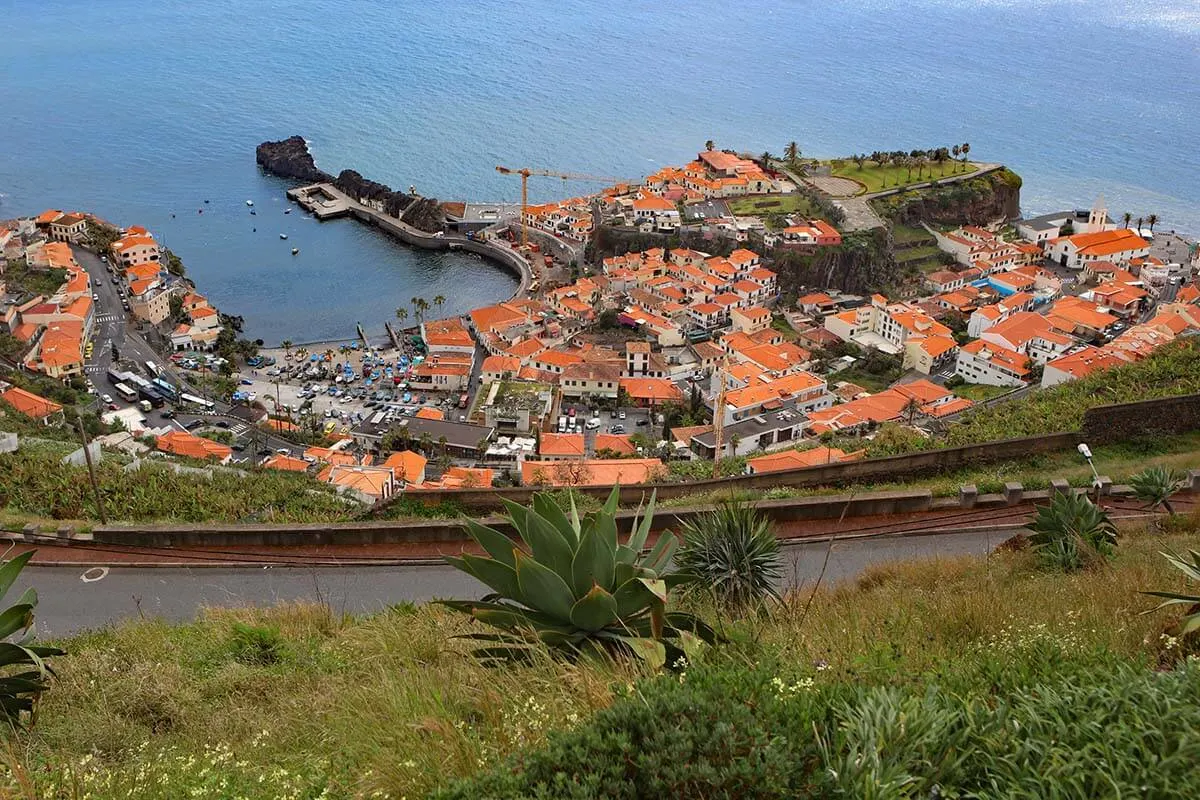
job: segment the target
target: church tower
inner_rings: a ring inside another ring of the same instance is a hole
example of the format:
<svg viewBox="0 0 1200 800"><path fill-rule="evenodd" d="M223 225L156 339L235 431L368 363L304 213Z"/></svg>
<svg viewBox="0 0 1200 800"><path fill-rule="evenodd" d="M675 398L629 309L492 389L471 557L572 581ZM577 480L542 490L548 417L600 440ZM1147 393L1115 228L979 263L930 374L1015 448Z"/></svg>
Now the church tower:
<svg viewBox="0 0 1200 800"><path fill-rule="evenodd" d="M1092 233L1107 230L1107 211L1102 193L1098 197L1090 213L1088 225L1088 232Z"/></svg>

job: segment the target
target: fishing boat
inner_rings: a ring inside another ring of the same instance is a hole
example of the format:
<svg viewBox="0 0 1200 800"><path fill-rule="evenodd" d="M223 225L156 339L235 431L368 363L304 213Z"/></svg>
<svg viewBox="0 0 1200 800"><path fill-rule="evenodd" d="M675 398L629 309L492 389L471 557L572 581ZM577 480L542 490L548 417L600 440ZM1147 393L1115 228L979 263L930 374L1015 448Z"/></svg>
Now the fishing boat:
<svg viewBox="0 0 1200 800"><path fill-rule="evenodd" d="M254 204L252 200L246 200L246 205L249 207L253 207Z"/></svg>
<svg viewBox="0 0 1200 800"><path fill-rule="evenodd" d="M286 240L288 237L286 233L280 233L278 237L282 240Z"/></svg>
<svg viewBox="0 0 1200 800"><path fill-rule="evenodd" d="M298 255L299 251L299 248L292 248L292 252L291 250L293 256Z"/></svg>
<svg viewBox="0 0 1200 800"><path fill-rule="evenodd" d="M288 215L293 212L291 208L289 208L284 211L285 216L286 215Z"/></svg>
<svg viewBox="0 0 1200 800"><path fill-rule="evenodd" d="M256 215L256 211L253 209L250 210L250 215Z"/></svg>

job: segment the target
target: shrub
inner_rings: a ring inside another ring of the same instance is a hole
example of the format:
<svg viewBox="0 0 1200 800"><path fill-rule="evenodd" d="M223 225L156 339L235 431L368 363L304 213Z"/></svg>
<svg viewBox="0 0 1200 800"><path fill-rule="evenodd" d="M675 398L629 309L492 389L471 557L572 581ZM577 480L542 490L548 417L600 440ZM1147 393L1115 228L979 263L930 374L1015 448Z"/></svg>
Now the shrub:
<svg viewBox="0 0 1200 800"><path fill-rule="evenodd" d="M694 575L698 579L694 586L712 591L718 600L738 608L745 608L778 598L777 586L781 579L781 562L780 547L769 519L747 502L722 502L715 510L700 515L682 526L682 543L676 561L681 571Z"/></svg>
<svg viewBox="0 0 1200 800"><path fill-rule="evenodd" d="M1039 507L1035 518L1024 527L1031 531L1030 543L1043 564L1067 571L1074 571L1109 557L1113 551L1116 539L1116 530L1107 513L1093 504L1086 495L1067 492L1055 494L1049 505Z"/></svg>
<svg viewBox="0 0 1200 800"><path fill-rule="evenodd" d="M586 798L698 797L748 800L803 797L918 798L961 797L1200 797L1200 705L1193 700L1200 687L1200 664L1158 674L1132 667L1104 664L1064 671L1058 662L1054 673L1042 672L1037 683L1004 687L992 694L964 675L949 686L854 687L772 677L767 670L736 667L691 669L683 681L659 679L622 698L575 731L551 735L546 746L433 795L438 799Z"/></svg>
<svg viewBox="0 0 1200 800"><path fill-rule="evenodd" d="M66 654L61 649L33 644L34 609L37 604L37 594L33 588L28 588L15 603L0 612L0 718L12 726L33 721L37 702L43 692L47 691L54 672L45 659ZM35 552L27 551L5 562L0 569L0 602ZM15 640L11 640L18 634L22 634Z"/></svg>
<svg viewBox="0 0 1200 800"><path fill-rule="evenodd" d="M534 494L531 509L504 499L510 523L525 546L520 548L504 534L468 518L468 533L491 557L466 555L445 559L495 591L480 601L442 601L447 605L503 632L471 634L467 637L488 643L475 652L485 661L528 660L539 643L568 656L597 653L633 655L656 667L678 662L699 638L712 642L712 630L690 614L666 611L670 588L689 581L691 576L664 572L678 544L675 536L665 530L647 556L641 555L651 527L655 501L653 494L639 525L636 519L627 545L619 544L615 519L620 487L615 485L604 507L580 519L571 494L569 498L570 519L548 493Z"/></svg>

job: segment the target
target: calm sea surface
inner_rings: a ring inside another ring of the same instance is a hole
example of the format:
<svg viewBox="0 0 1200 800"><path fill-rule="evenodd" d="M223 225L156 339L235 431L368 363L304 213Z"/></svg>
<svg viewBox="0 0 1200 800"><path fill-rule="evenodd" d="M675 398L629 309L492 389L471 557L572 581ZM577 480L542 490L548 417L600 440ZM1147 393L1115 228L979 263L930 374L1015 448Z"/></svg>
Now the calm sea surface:
<svg viewBox="0 0 1200 800"><path fill-rule="evenodd" d="M496 163L632 177L687 159L710 137L722 146L779 153L791 138L812 155L971 143L973 158L1010 163L1024 178L1023 204L1027 213L1088 205L1103 191L1112 213L1159 214L1159 227L1200 233L1200 3L1193 1L860 0L856 2L536 2L525 0L455 2L162 0L0 0L5 26L0 42L0 218L56 207L90 209L118 223L147 225L183 257L194 280L223 310L247 316L247 332L271 341L349 337L357 320L374 332L413 296L445 295L448 314L508 296L516 279L475 258L411 251L350 220L320 224L297 211L285 216L284 184L260 174L252 158L256 143L299 133L309 139L320 166L332 173L349 166L374 179L447 199L516 200L520 184L493 171ZM577 193L595 186L536 181L539 199Z"/></svg>

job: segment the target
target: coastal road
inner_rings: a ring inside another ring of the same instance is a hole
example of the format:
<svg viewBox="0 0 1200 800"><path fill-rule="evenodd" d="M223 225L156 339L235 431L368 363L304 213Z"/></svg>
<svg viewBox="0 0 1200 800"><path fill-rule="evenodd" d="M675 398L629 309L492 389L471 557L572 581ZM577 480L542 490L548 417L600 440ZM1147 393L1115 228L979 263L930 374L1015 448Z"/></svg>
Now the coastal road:
<svg viewBox="0 0 1200 800"><path fill-rule="evenodd" d="M34 567L26 569L15 592L34 585L38 592L37 626L42 636L61 637L135 618L160 618L172 621L192 620L204 607L266 606L295 601L326 603L337 612L370 613L400 601L425 602L438 597L479 597L485 589L469 577L447 566L247 567L112 567L98 581L82 567ZM874 564L918 558L982 556L1011 534L999 530L835 541L823 579L828 585L853 578ZM788 587L812 587L821 571L829 540L822 539L785 546L784 584Z"/></svg>

